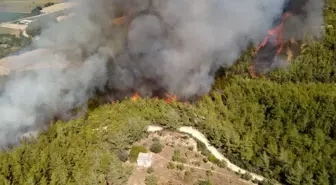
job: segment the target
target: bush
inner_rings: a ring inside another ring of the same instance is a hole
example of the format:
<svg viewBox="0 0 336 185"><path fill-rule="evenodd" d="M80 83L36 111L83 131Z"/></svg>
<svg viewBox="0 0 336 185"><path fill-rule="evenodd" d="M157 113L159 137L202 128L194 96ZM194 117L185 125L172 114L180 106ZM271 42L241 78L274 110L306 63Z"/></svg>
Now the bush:
<svg viewBox="0 0 336 185"><path fill-rule="evenodd" d="M147 176L145 180L145 185L157 185L158 183L158 179L153 175L149 175L151 176Z"/></svg>
<svg viewBox="0 0 336 185"><path fill-rule="evenodd" d="M185 171L184 175L184 179L187 181L192 180L192 173L189 171Z"/></svg>
<svg viewBox="0 0 336 185"><path fill-rule="evenodd" d="M206 176L208 177L212 176L212 171L208 170L206 172Z"/></svg>
<svg viewBox="0 0 336 185"><path fill-rule="evenodd" d="M173 155L172 158L173 161L180 162L181 160L181 155L179 150L175 150Z"/></svg>
<svg viewBox="0 0 336 185"><path fill-rule="evenodd" d="M41 14L42 7L38 6L36 7L33 9L32 8L31 15L33 16Z"/></svg>
<svg viewBox="0 0 336 185"><path fill-rule="evenodd" d="M157 137L155 137L151 140L154 142L160 142L159 138Z"/></svg>
<svg viewBox="0 0 336 185"><path fill-rule="evenodd" d="M154 171L153 167L149 167L147 170L147 173L151 174L151 173L155 172Z"/></svg>
<svg viewBox="0 0 336 185"><path fill-rule="evenodd" d="M174 163L170 162L169 162L167 166L168 169L175 169L175 167L176 167Z"/></svg>
<svg viewBox="0 0 336 185"><path fill-rule="evenodd" d="M146 153L149 151L143 146L133 146L131 149L129 157L131 162L136 162L137 159L140 152L142 153Z"/></svg>
<svg viewBox="0 0 336 185"><path fill-rule="evenodd" d="M56 3L50 2L49 2L45 4L44 7L48 7L54 5Z"/></svg>
<svg viewBox="0 0 336 185"><path fill-rule="evenodd" d="M213 163L216 164L218 163L218 159L213 155L212 154L208 156L208 160Z"/></svg>
<svg viewBox="0 0 336 185"><path fill-rule="evenodd" d="M183 163L187 163L187 158L185 157L181 157L181 161L179 162Z"/></svg>
<svg viewBox="0 0 336 185"><path fill-rule="evenodd" d="M276 185L276 182L273 180L264 180L257 185Z"/></svg>
<svg viewBox="0 0 336 185"><path fill-rule="evenodd" d="M184 165L182 164L178 164L177 163L176 168L181 171L184 170Z"/></svg>
<svg viewBox="0 0 336 185"><path fill-rule="evenodd" d="M126 162L128 160L129 156L128 157L128 152L124 150L119 150L117 153L118 158L123 162Z"/></svg>
<svg viewBox="0 0 336 185"><path fill-rule="evenodd" d="M216 164L218 165L218 167L222 168L226 168L227 166L227 162L224 160L218 160Z"/></svg>
<svg viewBox="0 0 336 185"><path fill-rule="evenodd" d="M210 180L199 180L198 184L196 185L213 185Z"/></svg>
<svg viewBox="0 0 336 185"><path fill-rule="evenodd" d="M150 151L151 151L155 153L160 153L162 150L163 146L158 142L154 142L150 147Z"/></svg>
<svg viewBox="0 0 336 185"><path fill-rule="evenodd" d="M243 173L245 174L241 174L241 178L249 181L250 180L252 179L252 175L249 173Z"/></svg>
<svg viewBox="0 0 336 185"><path fill-rule="evenodd" d="M200 161L195 161L192 163L196 166L200 166L201 165Z"/></svg>

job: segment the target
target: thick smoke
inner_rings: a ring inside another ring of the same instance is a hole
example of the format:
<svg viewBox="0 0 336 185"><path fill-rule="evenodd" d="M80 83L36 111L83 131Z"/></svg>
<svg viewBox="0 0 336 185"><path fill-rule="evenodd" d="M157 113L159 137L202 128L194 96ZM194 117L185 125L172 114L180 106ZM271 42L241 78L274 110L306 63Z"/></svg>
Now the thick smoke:
<svg viewBox="0 0 336 185"><path fill-rule="evenodd" d="M71 18L54 25L43 31L39 39L32 44L40 50L8 59L12 69L18 69L24 66L47 66L42 69L26 72L11 72L0 98L0 145L15 143L22 134L35 131L42 128L57 114L67 118L67 112L73 108L85 105L88 99L98 92L105 91L110 99L123 97L136 91L145 96L159 96L166 92L185 98L203 95L209 91L214 80L214 74L219 67L232 65L239 55L252 43L259 44L276 19L280 16L287 2L282 0L145 0L79 0L80 4ZM111 25L111 20L122 13L122 7L130 11L128 31L120 27ZM321 8L320 3L305 6L309 17L301 23L308 24L322 21L316 17ZM125 38L125 44L121 38Z"/></svg>
<svg viewBox="0 0 336 185"><path fill-rule="evenodd" d="M286 61L279 55L286 55L288 50L294 51L298 51L300 47L298 43L304 40L309 42L312 38L315 39L320 39L323 35L323 31L322 26L324 22L323 15L324 0L287 0L285 3L282 14L290 16L279 17L273 21L273 29L282 25L280 30L275 34L270 36L267 44L258 51L256 55L254 64L256 73L266 73L276 68L288 66L288 61ZM295 40L296 43L290 42L290 40ZM278 53L280 46L282 52Z"/></svg>
<svg viewBox="0 0 336 185"><path fill-rule="evenodd" d="M284 32L285 39L293 38L297 40L302 40L306 36L311 36L316 38L320 38L323 36L321 26L323 26L324 21L323 12L324 4L324 0L287 0L287 2L285 5L284 12L290 12L292 15L288 19L284 25Z"/></svg>

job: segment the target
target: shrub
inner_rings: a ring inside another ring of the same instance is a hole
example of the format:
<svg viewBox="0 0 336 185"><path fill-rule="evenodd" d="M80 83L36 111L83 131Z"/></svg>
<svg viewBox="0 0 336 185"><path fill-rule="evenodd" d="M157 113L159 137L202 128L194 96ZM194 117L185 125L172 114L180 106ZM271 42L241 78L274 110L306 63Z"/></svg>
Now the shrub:
<svg viewBox="0 0 336 185"><path fill-rule="evenodd" d="M181 160L181 155L179 150L175 150L173 156L172 155L172 160L175 161L180 162Z"/></svg>
<svg viewBox="0 0 336 185"><path fill-rule="evenodd" d="M187 158L185 157L181 157L181 161L179 162L186 163L187 163Z"/></svg>
<svg viewBox="0 0 336 185"><path fill-rule="evenodd" d="M169 162L167 166L168 169L175 169L175 164L171 162Z"/></svg>
<svg viewBox="0 0 336 185"><path fill-rule="evenodd" d="M193 162L194 165L199 166L201 165L200 161L197 161Z"/></svg>
<svg viewBox="0 0 336 185"><path fill-rule="evenodd" d="M153 175L149 175L151 176L147 176L145 180L145 184L148 185L157 185L158 183L158 179Z"/></svg>
<svg viewBox="0 0 336 185"><path fill-rule="evenodd" d="M148 152L146 148L143 146L133 146L131 149L129 157L131 162L136 162L137 159L140 152L145 153L147 153Z"/></svg>
<svg viewBox="0 0 336 185"><path fill-rule="evenodd" d="M275 180L264 180L259 183L257 184L262 185L273 185L277 184L273 181Z"/></svg>
<svg viewBox="0 0 336 185"><path fill-rule="evenodd" d="M44 7L48 7L54 5L56 3L50 2L49 2L45 4Z"/></svg>
<svg viewBox="0 0 336 185"><path fill-rule="evenodd" d="M198 184L196 185L213 185L210 180L199 180Z"/></svg>
<svg viewBox="0 0 336 185"><path fill-rule="evenodd" d="M218 162L218 159L213 155L209 155L208 158L209 161L215 164L219 163Z"/></svg>
<svg viewBox="0 0 336 185"><path fill-rule="evenodd" d="M163 146L158 142L154 142L150 147L150 151L151 151L155 153L160 153L162 150Z"/></svg>
<svg viewBox="0 0 336 185"><path fill-rule="evenodd" d="M185 171L184 175L184 179L187 180L187 181L192 179L192 173L189 171Z"/></svg>
<svg viewBox="0 0 336 185"><path fill-rule="evenodd" d="M249 173L245 173L241 175L241 178L249 181L250 180L252 179L252 175Z"/></svg>
<svg viewBox="0 0 336 185"><path fill-rule="evenodd" d="M127 161L129 157L127 151L121 150L120 149L117 153L118 158L123 162L126 162Z"/></svg>
<svg viewBox="0 0 336 185"><path fill-rule="evenodd" d="M227 162L224 160L217 160L217 163L215 163L219 166L218 167L222 168L226 168L227 166Z"/></svg>
<svg viewBox="0 0 336 185"><path fill-rule="evenodd" d="M151 140L154 142L160 142L159 138L157 137L155 137Z"/></svg>
<svg viewBox="0 0 336 185"><path fill-rule="evenodd" d="M206 171L206 176L208 177L212 176L212 172L209 170Z"/></svg>
<svg viewBox="0 0 336 185"><path fill-rule="evenodd" d="M149 167L147 170L147 173L151 174L151 173L155 172L154 171L153 167Z"/></svg>
<svg viewBox="0 0 336 185"><path fill-rule="evenodd" d="M176 168L181 171L184 169L184 165L182 164L178 164L177 163Z"/></svg>

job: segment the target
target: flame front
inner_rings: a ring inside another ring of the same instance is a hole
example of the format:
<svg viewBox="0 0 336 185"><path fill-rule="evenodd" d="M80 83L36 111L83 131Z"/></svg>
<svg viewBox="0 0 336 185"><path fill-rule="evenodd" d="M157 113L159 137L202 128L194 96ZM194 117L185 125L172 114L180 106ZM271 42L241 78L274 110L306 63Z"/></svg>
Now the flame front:
<svg viewBox="0 0 336 185"><path fill-rule="evenodd" d="M163 100L165 103L170 104L173 102L175 102L179 101L179 99L176 95L172 95L168 93L163 94L166 96L160 100ZM140 95L137 91L136 94L135 92L131 98L132 101L136 101L142 97ZM160 99L156 96L152 97L152 99L154 99L158 100ZM183 101L184 104L187 105L190 103L187 101ZM115 103L115 101L112 101L112 103Z"/></svg>
<svg viewBox="0 0 336 185"><path fill-rule="evenodd" d="M268 35L264 38L263 42L256 48L254 54L255 56L259 53L262 48L267 47L267 44L274 44L277 49L273 58L276 56L281 54L284 49L285 45L287 42L284 38L284 24L287 18L291 16L293 14L289 12L287 12L282 15L281 23L274 28L268 31ZM249 68L249 72L253 79L258 77L254 64L251 64ZM286 54L287 56L286 61L289 62L291 61L293 57L293 53L289 45L287 45L287 49ZM293 39L291 39L289 43L294 44L297 42ZM271 38L275 38L275 43L270 43Z"/></svg>
<svg viewBox="0 0 336 185"><path fill-rule="evenodd" d="M131 98L133 102L134 101L135 101L139 99L140 97L139 93L136 92Z"/></svg>

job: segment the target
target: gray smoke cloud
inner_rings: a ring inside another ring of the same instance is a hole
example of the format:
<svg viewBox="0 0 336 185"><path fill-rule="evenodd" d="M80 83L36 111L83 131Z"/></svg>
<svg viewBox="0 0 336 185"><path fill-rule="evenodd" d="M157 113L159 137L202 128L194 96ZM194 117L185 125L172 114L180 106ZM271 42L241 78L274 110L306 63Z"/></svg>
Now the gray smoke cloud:
<svg viewBox="0 0 336 185"><path fill-rule="evenodd" d="M291 12L292 14L285 23L284 26L285 34L284 32L285 39L294 38L300 40L304 39L304 37L308 35L320 39L323 35L323 29L320 29L324 22L323 11L325 0L287 0L287 3L285 3L285 11Z"/></svg>
<svg viewBox="0 0 336 185"><path fill-rule="evenodd" d="M11 72L0 96L0 145L4 145L17 142L17 138L28 132L47 127L46 123L56 114L66 113L73 108L85 105L88 99L96 94L97 90L107 92L109 98L119 98L136 91L145 96L159 95L166 92L185 98L204 95L210 91L216 70L222 66L231 66L243 51L248 47L250 43L259 44L272 26L274 20L281 15L287 0L145 0L79 0L80 5L74 10L75 14L69 19L51 26L42 32L39 40L34 41L33 46L41 49L10 58L9 63L12 69L17 69L23 66L47 66L42 69L26 72ZM120 27L111 25L111 20L119 14L120 7L129 8L134 16L130 16L128 30ZM307 23L316 22L312 12L311 17ZM121 38L125 38L125 44Z"/></svg>

